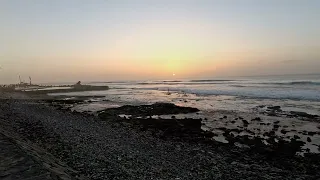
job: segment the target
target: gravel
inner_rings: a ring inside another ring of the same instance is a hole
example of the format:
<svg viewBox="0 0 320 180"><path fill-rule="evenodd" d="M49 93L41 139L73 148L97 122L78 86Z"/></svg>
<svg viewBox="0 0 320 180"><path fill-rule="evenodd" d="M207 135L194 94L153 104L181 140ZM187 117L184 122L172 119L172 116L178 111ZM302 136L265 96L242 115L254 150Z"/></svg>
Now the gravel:
<svg viewBox="0 0 320 180"><path fill-rule="evenodd" d="M54 107L44 105L36 101L30 100L0 100L0 120L8 124L7 129L11 129L25 136L25 138L45 148L50 153L71 167L79 172L74 177L84 176L90 179L315 179L320 177L319 168L319 163L315 162L307 162L303 159L269 159L256 153L241 149L236 147L218 145L185 142L183 140L165 140L155 137L148 131L143 132L132 128L130 124L116 124L110 121L102 121L97 117L84 115L67 111L55 110ZM282 165L287 162L286 166Z"/></svg>

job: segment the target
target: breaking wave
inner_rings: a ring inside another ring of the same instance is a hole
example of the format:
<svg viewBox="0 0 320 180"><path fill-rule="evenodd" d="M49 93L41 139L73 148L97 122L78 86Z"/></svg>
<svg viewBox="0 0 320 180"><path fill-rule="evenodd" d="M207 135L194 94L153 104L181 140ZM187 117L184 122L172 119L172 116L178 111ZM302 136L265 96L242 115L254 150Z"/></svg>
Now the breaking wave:
<svg viewBox="0 0 320 180"><path fill-rule="evenodd" d="M277 82L271 83L273 82L263 83L256 83L259 84L263 84L278 85L311 85L320 86L320 82L310 81L292 81L290 82Z"/></svg>

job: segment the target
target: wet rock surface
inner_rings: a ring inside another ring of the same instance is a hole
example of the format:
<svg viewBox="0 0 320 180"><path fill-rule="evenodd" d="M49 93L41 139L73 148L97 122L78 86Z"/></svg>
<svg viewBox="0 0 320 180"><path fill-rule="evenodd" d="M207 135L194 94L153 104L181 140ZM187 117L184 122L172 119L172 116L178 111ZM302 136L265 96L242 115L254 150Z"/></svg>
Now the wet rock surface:
<svg viewBox="0 0 320 180"><path fill-rule="evenodd" d="M296 117L311 118L309 119L314 118L319 118L319 116L318 115L314 115L303 112L295 111L290 111L290 114L295 117Z"/></svg>
<svg viewBox="0 0 320 180"><path fill-rule="evenodd" d="M141 116L143 117L155 115L178 114L194 113L200 111L196 108L188 107L182 107L169 103L154 103L156 104L149 105L145 105L135 106L127 105L117 108L113 108L107 109L101 112L100 111L100 116L116 116L122 114L130 115L136 117Z"/></svg>
<svg viewBox="0 0 320 180"><path fill-rule="evenodd" d="M272 110L277 111L282 111L280 106L269 106L266 108ZM264 106L263 105L263 107L264 107Z"/></svg>
<svg viewBox="0 0 320 180"><path fill-rule="evenodd" d="M313 148L318 145L311 145L314 147L309 147L312 140L310 137L295 135L296 131L293 124L289 127L278 120L267 122L260 117L255 117L250 120L247 120L240 116L236 116L236 118L225 116L213 121L219 124L223 122L223 127L214 127L207 130L202 130L202 127L207 125L203 120L208 121L208 118L190 118L178 116L156 116L152 118L154 114L164 114L171 111L159 111L159 109L163 110L166 105L175 106L170 104L162 104L158 110L155 105L141 106L128 106L131 108L124 107L108 109L98 115L103 119L113 119L119 122L123 121L132 124L139 129L143 131L150 130L154 136L155 135L166 138L170 136L171 140L177 137L190 141L202 141L208 143L212 143L211 138L215 140L223 138L220 142L231 144L240 143L247 145L256 151L265 152L279 156L294 156L301 153L311 153L309 148ZM302 134L304 135L313 136L319 134L317 131L308 131L304 130ZM267 108L280 112L282 111L280 106L272 106ZM144 109L149 113L140 112L140 109ZM183 107L174 106L178 109ZM234 127L236 128L230 128L230 124ZM217 135L216 130L220 131ZM182 113L177 110L176 113ZM268 152L264 150L268 148ZM311 152L315 152L314 148ZM199 115L198 111L196 114Z"/></svg>
<svg viewBox="0 0 320 180"><path fill-rule="evenodd" d="M307 112L291 111L285 111L281 109L281 106L258 106L255 108L254 109L263 114L265 114L269 116L278 116L293 118L298 118L304 120L312 121L316 121L320 122L320 117L317 115L311 114L305 113Z"/></svg>
<svg viewBox="0 0 320 180"><path fill-rule="evenodd" d="M136 128L142 131L149 131L155 136L159 137L163 139L172 138L170 139L182 138L186 140L195 142L200 140L204 140L203 136L211 138L213 135L213 133L206 131L201 130L201 119L194 119L190 118L180 119L176 119L174 115L169 119L155 118L151 118L155 115L182 114L190 113L194 113L199 111L197 108L185 107L176 106L176 105L168 103L156 103L151 105L131 106L127 105L117 108L112 108L104 110L99 113L99 117L103 120L108 120L112 119L116 121L116 123L122 122L131 124ZM128 118L125 116L121 118L119 115L128 115Z"/></svg>
<svg viewBox="0 0 320 180"><path fill-rule="evenodd" d="M203 142L211 144L216 143L211 140L211 138L218 135L214 133L214 130L208 131L201 130L202 125L206 123L202 123L202 119L195 119L189 118L177 119L176 116L172 116L171 119L157 118L151 118L152 115L156 114L160 115L171 111L158 111L167 105L172 106L171 104L162 104L161 108L157 109L157 106L153 105L147 106L129 106L130 108L126 106L112 109L107 109L99 114L100 118L105 119L116 119L116 121L120 122L124 121L132 124L136 127L140 127L140 130L144 131L148 130L158 137L174 139L177 137L185 140ZM245 145L249 145L252 151L262 153L268 156L279 156L293 157L302 151L309 153L310 149L302 149L306 142L299 140L300 136L292 137L288 136L286 137L277 135L280 133L284 135L291 131L284 129L289 127L279 125L280 121L274 121L273 124L269 123L260 123L261 125L274 126L271 130L264 133L264 137L249 129L248 126L255 122L260 122L264 121L260 117L256 117L249 121L246 120L242 117L238 117L230 123L234 124L237 121L241 121L240 125L233 129L228 127L228 122L225 123L226 127L216 128L221 131L225 139L225 143L232 145L236 143L240 143ZM267 107L267 108L281 112L280 106ZM119 114L130 114L129 118L125 117L119 118ZM177 110L176 113L185 113L185 111L179 112L179 108L183 109L184 107L175 106ZM317 132L305 132L306 135L313 135ZM148 113L143 112L141 113L140 109L147 109ZM228 118L226 115L219 119L224 120ZM310 136L306 141L311 142ZM240 135L243 133L249 135ZM144 116L142 117L137 117L138 116Z"/></svg>

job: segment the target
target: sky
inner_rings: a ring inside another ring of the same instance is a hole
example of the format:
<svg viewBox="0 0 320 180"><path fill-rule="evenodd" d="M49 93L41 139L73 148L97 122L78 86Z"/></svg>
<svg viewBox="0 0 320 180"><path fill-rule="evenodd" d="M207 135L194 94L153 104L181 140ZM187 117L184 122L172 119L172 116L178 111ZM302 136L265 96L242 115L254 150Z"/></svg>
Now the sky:
<svg viewBox="0 0 320 180"><path fill-rule="evenodd" d="M41 0L0 0L0 84L11 83L17 83L19 74L25 81L30 75L35 82L57 82L96 81L139 80L164 79L203 78L284 74L301 74L320 73L320 0L172 0L70 0L45 1Z"/></svg>

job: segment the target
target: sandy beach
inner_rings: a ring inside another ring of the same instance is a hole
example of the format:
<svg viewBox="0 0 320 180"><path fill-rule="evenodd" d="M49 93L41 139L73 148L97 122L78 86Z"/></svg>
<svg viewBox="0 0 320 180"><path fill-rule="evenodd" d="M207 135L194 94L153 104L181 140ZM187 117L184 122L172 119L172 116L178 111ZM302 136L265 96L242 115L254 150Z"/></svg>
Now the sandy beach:
<svg viewBox="0 0 320 180"><path fill-rule="evenodd" d="M213 135L209 133L204 133L201 129L201 121L184 121L171 116L170 121L164 120L144 121L133 117L129 122L127 118L117 118L114 114L133 111L142 114L149 111L158 115L165 114L179 113L190 110L169 105L171 110L166 109L167 104L141 107L130 107L111 110L104 114L97 116L84 113L73 112L68 109L63 109L61 105L54 105L43 100L28 98L21 98L25 95L19 94L8 94L0 100L1 156L10 158L1 159L0 163L3 170L1 177L7 179L29 178L34 179L138 179L316 179L320 177L319 171L320 163L318 155L308 154L303 157L294 155L289 151L281 151L281 148L271 150L263 146L251 146L241 147L209 140ZM15 149L25 161L20 161L21 158L13 154ZM295 147L283 144L282 150ZM24 168L30 169L30 173L22 169ZM8 95L12 98L7 99Z"/></svg>

